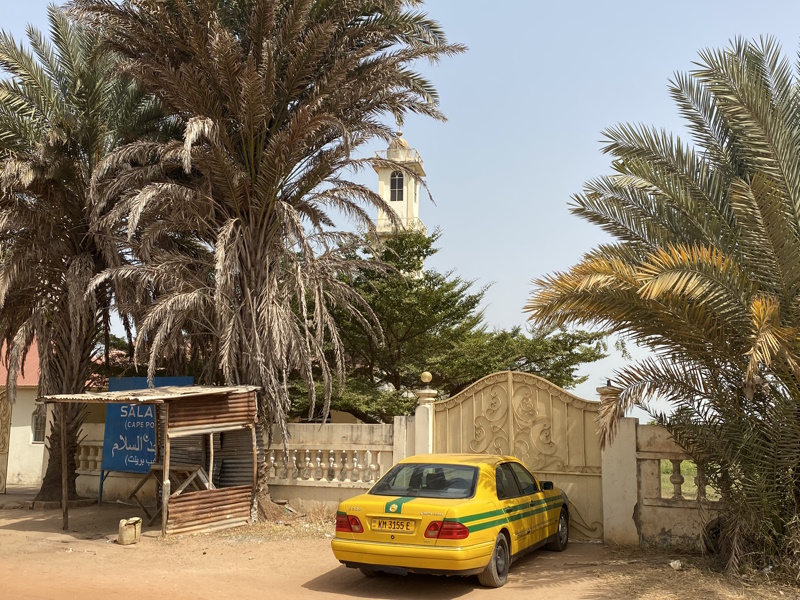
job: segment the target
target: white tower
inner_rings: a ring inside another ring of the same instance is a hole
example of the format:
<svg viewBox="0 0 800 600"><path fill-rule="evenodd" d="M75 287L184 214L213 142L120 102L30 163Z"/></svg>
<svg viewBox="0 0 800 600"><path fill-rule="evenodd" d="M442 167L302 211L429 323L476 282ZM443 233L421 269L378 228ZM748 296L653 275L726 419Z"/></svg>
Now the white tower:
<svg viewBox="0 0 800 600"><path fill-rule="evenodd" d="M374 166L378 176L378 193L390 206L399 218L402 228L406 230L419 230L427 235L427 230L419 217L419 199L420 181L409 174L390 165ZM398 131L395 138L391 141L386 151L376 153L376 157L399 163L419 177L425 176L422 159L415 149L410 148L406 140L402 138L402 132ZM385 212L379 209L376 227L379 236L383 237L394 234L397 230Z"/></svg>

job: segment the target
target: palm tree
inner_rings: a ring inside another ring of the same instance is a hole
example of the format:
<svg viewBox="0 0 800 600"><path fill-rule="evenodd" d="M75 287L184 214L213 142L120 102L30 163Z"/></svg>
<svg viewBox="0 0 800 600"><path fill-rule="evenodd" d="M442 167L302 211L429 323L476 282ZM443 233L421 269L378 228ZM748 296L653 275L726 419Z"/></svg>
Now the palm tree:
<svg viewBox="0 0 800 600"><path fill-rule="evenodd" d="M86 294L91 279L108 267L122 264L120 252L107 233L93 227L97 218L90 206L90 185L93 172L109 150L132 139L159 113L154 101L144 99L137 85L115 76L113 56L99 48L97 33L69 21L63 11L51 5L48 10L51 43L34 27L27 28L29 51L7 34L0 31L0 66L8 75L0 83L0 335L6 346L9 399L14 401L17 375L35 339L40 361L39 394L83 392L90 374L98 345L108 333L113 288L105 284ZM55 427L48 440L50 460L38 499L61 500L61 460L59 427ZM75 453L82 412L79 404L64 411L56 410L58 421L66 419L70 495L75 496Z"/></svg>
<svg viewBox="0 0 800 600"><path fill-rule="evenodd" d="M614 174L587 183L583 193L575 197L572 212L602 227L615 241L597 247L568 271L541 278L527 308L537 322L548 325L591 324L619 332L652 351L652 356L617 373L621 396L601 407L603 443L611 441L617 420L635 403L647 408L699 462L705 463L711 483L722 490L728 509L723 541L730 567L738 568L744 560L771 562L777 557L796 574L800 564L789 550L799 531L796 515L800 506L800 386L800 99L798 76L772 40L754 42L737 39L726 50L705 50L696 71L674 77L670 90L690 130L695 147L662 130L626 124L607 130L604 151L613 156ZM649 401L658 398L669 401L675 412L663 415Z"/></svg>
<svg viewBox="0 0 800 600"><path fill-rule="evenodd" d="M285 415L290 405L288 378L295 373L306 381L312 411L315 399L314 379L322 380L326 411L336 379L343 379L342 345L332 314L334 308L348 311L363 322L373 319L368 306L340 277L353 268L345 249L362 238L337 229L334 218L343 216L359 227L373 228L366 207L388 208L373 191L344 177L345 170L361 170L379 160L356 158L354 153L372 139L392 136L380 117L391 116L400 121L409 111L442 120L434 87L410 67L418 59L436 60L463 51L463 46L448 43L438 24L414 9L420 3L413 0L192 0L132 0L119 5L99 0L75 0L80 13L102 26L111 47L126 58L126 68L183 123L183 140L159 144L140 142L118 150L104 164L99 190L131 189L112 216L125 225L138 264L108 272L109 279L138 282L151 291L154 301L138 331L137 356L149 359L150 374L167 357L188 351L206 365L202 380L260 385L262 417L285 428Z"/></svg>

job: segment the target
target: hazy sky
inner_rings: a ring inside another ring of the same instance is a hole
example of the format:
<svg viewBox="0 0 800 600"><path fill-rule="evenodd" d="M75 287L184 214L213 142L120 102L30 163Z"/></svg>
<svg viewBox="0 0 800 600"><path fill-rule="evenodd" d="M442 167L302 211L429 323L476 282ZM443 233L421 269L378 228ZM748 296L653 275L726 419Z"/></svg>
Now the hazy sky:
<svg viewBox="0 0 800 600"><path fill-rule="evenodd" d="M421 216L429 230L441 227L440 251L427 265L442 270L451 270L480 284L494 282L486 296L485 316L490 327L508 327L526 322L522 309L532 289L530 280L575 264L585 252L606 238L598 229L569 214L567 203L587 179L609 172L609 161L599 150L602 130L621 122L642 122L681 132L681 124L666 87L673 72L691 70L699 49L724 47L734 37L774 36L789 56L796 57L800 38L800 3L787 1L702 0L575 2L432 0L423 8L443 25L451 41L466 43L470 51L433 67L420 65L439 89L446 124L410 116L404 127L404 136L422 155L435 204L422 201ZM28 21L46 30L45 0L0 0L0 27L20 38ZM595 398L594 390L623 362L617 356L584 369L590 379L576 390L580 396ZM374 174L366 174L364 181L377 181Z"/></svg>

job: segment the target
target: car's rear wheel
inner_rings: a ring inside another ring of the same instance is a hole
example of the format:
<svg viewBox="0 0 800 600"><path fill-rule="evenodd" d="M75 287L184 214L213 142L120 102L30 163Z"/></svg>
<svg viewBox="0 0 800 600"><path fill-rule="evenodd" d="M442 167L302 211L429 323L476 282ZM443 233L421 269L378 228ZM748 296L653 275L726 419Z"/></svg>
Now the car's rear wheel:
<svg viewBox="0 0 800 600"><path fill-rule="evenodd" d="M383 573L382 571L370 568L360 567L359 569L364 576L372 578L373 577L380 577Z"/></svg>
<svg viewBox="0 0 800 600"><path fill-rule="evenodd" d="M560 513L557 531L552 541L548 543L546 547L548 550L561 552L565 550L568 544L569 528L569 519L566 511L563 507Z"/></svg>
<svg viewBox="0 0 800 600"><path fill-rule="evenodd" d="M501 532L497 537L493 553L487 566L483 572L478 575L479 582L484 586L497 588L502 586L506 583L510 562L510 553L507 538Z"/></svg>

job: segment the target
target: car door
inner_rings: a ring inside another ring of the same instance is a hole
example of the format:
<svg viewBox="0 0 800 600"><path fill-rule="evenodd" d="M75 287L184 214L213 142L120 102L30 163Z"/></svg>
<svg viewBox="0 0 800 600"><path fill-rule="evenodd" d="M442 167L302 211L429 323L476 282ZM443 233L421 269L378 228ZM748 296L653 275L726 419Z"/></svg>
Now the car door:
<svg viewBox="0 0 800 600"><path fill-rule="evenodd" d="M544 539L548 536L548 519L550 515L544 494L537 479L522 465L517 463L509 463L510 468L513 472L523 495L529 507L527 511L530 531L529 543L533 544Z"/></svg>
<svg viewBox="0 0 800 600"><path fill-rule="evenodd" d="M531 531L530 521L527 515L529 502L523 494L520 488L516 477L509 463L502 463L496 467L496 483L499 508L503 511L508 522L512 538L511 549L512 555L522 551L530 545L531 541L530 537Z"/></svg>

